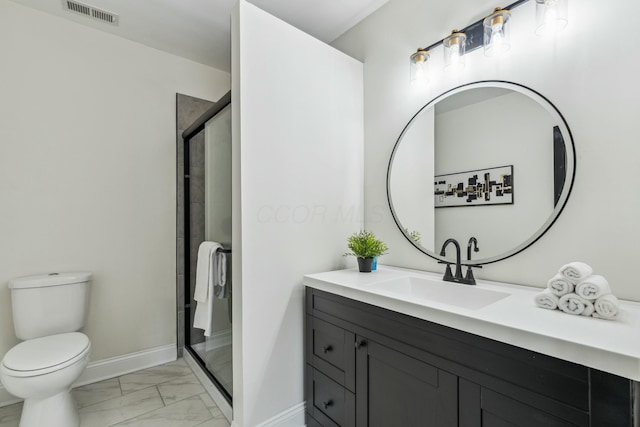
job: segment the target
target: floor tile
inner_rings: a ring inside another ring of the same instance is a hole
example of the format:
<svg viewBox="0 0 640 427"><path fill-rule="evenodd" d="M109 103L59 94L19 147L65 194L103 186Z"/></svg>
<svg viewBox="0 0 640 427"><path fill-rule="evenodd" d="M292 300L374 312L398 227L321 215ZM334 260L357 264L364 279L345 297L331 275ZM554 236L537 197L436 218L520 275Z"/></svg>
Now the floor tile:
<svg viewBox="0 0 640 427"><path fill-rule="evenodd" d="M230 427L230 424L223 414L221 410L217 407L213 408L209 408L210 413L212 416L211 424L209 424L209 427Z"/></svg>
<svg viewBox="0 0 640 427"><path fill-rule="evenodd" d="M156 410L130 420L118 424L114 427L192 427L199 425L213 417L198 395L190 398L189 398Z"/></svg>
<svg viewBox="0 0 640 427"><path fill-rule="evenodd" d="M142 390L130 393L121 397L90 405L80 409L81 427L106 427L136 417L164 406L159 393L156 387L149 387Z"/></svg>
<svg viewBox="0 0 640 427"><path fill-rule="evenodd" d="M205 405L209 410L213 418L200 425L203 427L227 427L231 426L219 408L208 393L204 393L199 395Z"/></svg>
<svg viewBox="0 0 640 427"><path fill-rule="evenodd" d="M178 401L206 392L205 388L204 388L194 374L189 374L189 375L174 379L170 381L161 384L157 386L165 405L169 405Z"/></svg>
<svg viewBox="0 0 640 427"><path fill-rule="evenodd" d="M20 417L22 409L22 402L17 404L11 405L4 407L0 407L0 427L18 427Z"/></svg>
<svg viewBox="0 0 640 427"><path fill-rule="evenodd" d="M199 396L207 408L217 408L216 404L208 393L204 392L206 393L201 393Z"/></svg>
<svg viewBox="0 0 640 427"><path fill-rule="evenodd" d="M177 361L125 375L120 377L120 382L123 394L125 395L128 393L166 382L191 374L192 372L186 363L182 358Z"/></svg>
<svg viewBox="0 0 640 427"><path fill-rule="evenodd" d="M136 427L230 427L229 423L184 360L174 362L125 375L119 378L111 379L76 388L72 393L80 409L81 427L131 426ZM22 408L22 403L0 408L0 427L18 427Z"/></svg>
<svg viewBox="0 0 640 427"><path fill-rule="evenodd" d="M108 400L122 396L119 380L116 378L107 380L79 387L72 390L72 394L77 403L79 408Z"/></svg>
<svg viewBox="0 0 640 427"><path fill-rule="evenodd" d="M230 424L208 393L204 393L199 395L203 402L207 407L212 416L212 419L200 425L203 427L229 427Z"/></svg>

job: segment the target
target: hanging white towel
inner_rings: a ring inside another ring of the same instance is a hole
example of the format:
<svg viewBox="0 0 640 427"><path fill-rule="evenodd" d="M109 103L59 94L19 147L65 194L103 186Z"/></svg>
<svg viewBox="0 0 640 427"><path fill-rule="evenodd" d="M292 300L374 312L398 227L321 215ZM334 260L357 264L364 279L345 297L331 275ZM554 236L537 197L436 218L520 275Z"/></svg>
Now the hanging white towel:
<svg viewBox="0 0 640 427"><path fill-rule="evenodd" d="M593 273L593 269L588 265L584 263L580 262L572 262L562 266L558 272L573 283L576 284Z"/></svg>
<svg viewBox="0 0 640 427"><path fill-rule="evenodd" d="M218 267L218 249L223 248L218 242L209 242L205 241L199 246L196 269L196 280L194 294L194 299L196 302L196 307L194 315L194 328L203 329L205 336L210 336L212 329L213 311L214 287L221 276Z"/></svg>
<svg viewBox="0 0 640 427"><path fill-rule="evenodd" d="M226 272L227 258L225 253L218 251L216 254L217 258L216 267L216 279L214 289L214 293L217 298L223 299L227 297L228 291Z"/></svg>
<svg viewBox="0 0 640 427"><path fill-rule="evenodd" d="M558 273L548 281L547 286L550 291L555 295L559 297L565 295L574 291L574 285L569 279L565 278L562 274Z"/></svg>

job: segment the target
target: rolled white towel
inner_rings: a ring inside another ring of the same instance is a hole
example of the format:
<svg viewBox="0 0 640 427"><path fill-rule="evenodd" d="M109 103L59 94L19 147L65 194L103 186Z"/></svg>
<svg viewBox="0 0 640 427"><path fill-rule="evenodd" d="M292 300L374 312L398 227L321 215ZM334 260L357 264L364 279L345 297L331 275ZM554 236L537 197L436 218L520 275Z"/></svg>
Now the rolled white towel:
<svg viewBox="0 0 640 427"><path fill-rule="evenodd" d="M592 302L583 298L579 296L574 293L570 293L560 297L558 304L558 308L564 312L570 314L580 315L585 316L591 316L594 311L594 306Z"/></svg>
<svg viewBox="0 0 640 427"><path fill-rule="evenodd" d="M545 290L535 295L534 298L535 304L539 307L546 309L554 310L558 308L559 297L552 292L551 289L545 289Z"/></svg>
<svg viewBox="0 0 640 427"><path fill-rule="evenodd" d="M619 306L619 302L617 298L612 294L608 294L600 297L594 303L595 312L593 313L593 317L601 318L611 320L615 319L618 315L620 310Z"/></svg>
<svg viewBox="0 0 640 427"><path fill-rule="evenodd" d="M593 273L593 269L588 265L584 263L580 262L572 262L562 266L558 272L573 283L576 284L580 281L589 276Z"/></svg>
<svg viewBox="0 0 640 427"><path fill-rule="evenodd" d="M595 300L604 295L612 293L608 281L603 276L597 275L592 275L579 282L575 288L575 293L583 298L590 300Z"/></svg>
<svg viewBox="0 0 640 427"><path fill-rule="evenodd" d="M575 287L574 283L562 275L563 274L558 273L548 281L547 286L550 291L557 296L560 297L569 293L573 292Z"/></svg>

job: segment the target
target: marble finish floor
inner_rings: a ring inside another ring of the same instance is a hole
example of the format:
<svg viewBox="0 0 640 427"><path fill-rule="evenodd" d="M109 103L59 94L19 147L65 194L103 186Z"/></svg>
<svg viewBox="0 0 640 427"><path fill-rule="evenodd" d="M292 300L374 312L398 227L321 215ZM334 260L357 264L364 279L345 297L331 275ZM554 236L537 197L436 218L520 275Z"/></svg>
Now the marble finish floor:
<svg viewBox="0 0 640 427"><path fill-rule="evenodd" d="M230 427L229 423L183 359L177 361L139 371L116 378L76 388L72 392L78 405L82 427L119 427L123 426L136 427ZM0 427L18 427L22 403L0 408Z"/></svg>

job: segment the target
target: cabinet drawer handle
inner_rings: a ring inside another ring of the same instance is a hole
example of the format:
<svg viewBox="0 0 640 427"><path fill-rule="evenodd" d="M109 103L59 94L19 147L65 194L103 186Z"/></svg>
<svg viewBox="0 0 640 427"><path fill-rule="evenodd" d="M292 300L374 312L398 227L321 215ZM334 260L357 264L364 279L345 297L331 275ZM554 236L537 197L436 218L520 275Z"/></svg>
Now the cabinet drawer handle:
<svg viewBox="0 0 640 427"><path fill-rule="evenodd" d="M332 351L333 349L331 345L326 345L328 346L324 346L322 349L325 354Z"/></svg>
<svg viewBox="0 0 640 427"><path fill-rule="evenodd" d="M329 407L333 405L333 401L330 399L327 401L322 403L323 407L325 410Z"/></svg>
<svg viewBox="0 0 640 427"><path fill-rule="evenodd" d="M362 339L364 340L359 340L355 342L355 348L358 349L362 347L365 347L367 343L366 340Z"/></svg>

